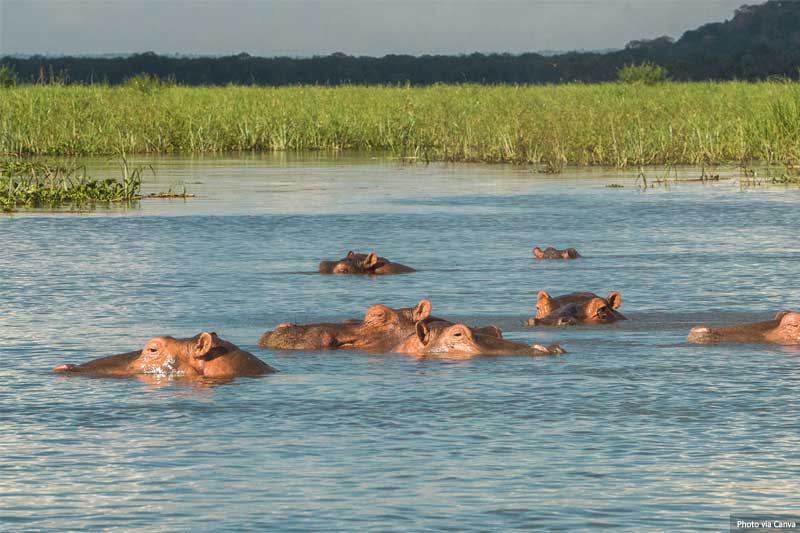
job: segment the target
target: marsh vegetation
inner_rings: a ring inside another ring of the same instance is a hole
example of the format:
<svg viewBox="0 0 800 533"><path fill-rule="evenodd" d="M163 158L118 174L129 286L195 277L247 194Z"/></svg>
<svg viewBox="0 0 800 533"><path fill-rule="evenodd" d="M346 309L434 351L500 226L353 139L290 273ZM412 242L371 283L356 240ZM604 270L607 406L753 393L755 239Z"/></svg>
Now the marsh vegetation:
<svg viewBox="0 0 800 533"><path fill-rule="evenodd" d="M140 192L144 173L149 168L152 172L152 167L142 165L130 167L124 157L120 164L121 175L119 179L110 178L98 179L88 176L84 166L18 159L10 159L0 162L0 209L11 210L17 207L50 208L65 206L82 206L104 203L131 202L145 197L160 198L190 197L185 188L180 192L167 191L142 196Z"/></svg>
<svg viewBox="0 0 800 533"><path fill-rule="evenodd" d="M308 86L265 88L235 86L192 88L141 80L124 87L19 85L2 89L0 104L0 152L21 155L82 155L164 153L190 154L247 151L376 151L412 160L505 162L538 164L557 171L565 165L603 165L623 168L644 165L707 164L760 162L785 165L800 162L800 84L780 81L761 82L685 83L524 86L435 85L428 87Z"/></svg>

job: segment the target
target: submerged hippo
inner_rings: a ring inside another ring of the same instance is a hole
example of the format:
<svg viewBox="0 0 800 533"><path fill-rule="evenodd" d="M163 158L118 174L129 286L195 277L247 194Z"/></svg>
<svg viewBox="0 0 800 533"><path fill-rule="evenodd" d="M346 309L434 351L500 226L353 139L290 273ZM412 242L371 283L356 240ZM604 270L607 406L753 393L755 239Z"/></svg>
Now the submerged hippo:
<svg viewBox="0 0 800 533"><path fill-rule="evenodd" d="M559 250L552 247L548 247L544 250L536 246L533 250L533 254L536 259L575 259L581 257L581 256L576 249L571 247L563 250Z"/></svg>
<svg viewBox="0 0 800 533"><path fill-rule="evenodd" d="M383 275L417 272L413 268L397 263L393 263L384 257L379 256L373 252L366 254L356 253L349 250L347 256L337 261L322 261L319 265L319 272L323 274L350 274Z"/></svg>
<svg viewBox="0 0 800 533"><path fill-rule="evenodd" d="M148 374L169 377L185 377L230 378L242 376L256 376L277 371L253 355L218 337L215 333L203 332L193 337L179 340L169 336L159 336L151 338L141 350L96 359L79 365L67 364L56 366L53 370L60 373L80 373L101 376L125 377Z"/></svg>
<svg viewBox="0 0 800 533"><path fill-rule="evenodd" d="M258 342L259 346L272 349L323 350L352 349L378 353L387 353L404 340L414 334L416 323L453 325L448 321L431 315L431 302L423 298L414 308L403 308L395 309L379 304L374 305L367 309L363 320L346 320L341 323L320 323L305 325L298 325L287 323L280 324L274 330L264 333ZM477 333L502 338L502 333L498 327L492 325L475 329Z"/></svg>
<svg viewBox="0 0 800 533"><path fill-rule="evenodd" d="M348 320L342 323L321 323L305 325L297 325L286 323L281 324L273 330L264 333L258 342L259 346L272 349L325 350L346 349L355 349L378 352L386 352L413 332L415 323L430 319L431 303L423 298L414 308L393 309L380 304L374 305L367 309L363 320Z"/></svg>
<svg viewBox="0 0 800 533"><path fill-rule="evenodd" d="M423 322L418 322L415 327L415 333L394 348L393 352L421 356L433 356L463 358L467 358L475 356L508 356L512 355L527 356L540 356L560 354L566 353L564 349L556 344L547 347L540 345L528 345L504 339L499 336L481 333L477 330L462 324L447 324L439 322L430 324Z"/></svg>
<svg viewBox="0 0 800 533"><path fill-rule="evenodd" d="M768 321L711 328L704 326L697 326L692 328L687 338L688 342L699 343L721 343L725 342L756 343L762 342L786 345L800 345L800 312L781 311L777 313L774 319Z"/></svg>
<svg viewBox="0 0 800 533"><path fill-rule="evenodd" d="M616 310L621 304L621 295L615 291L609 294L607 298L600 297L593 293L587 292L572 293L554 298L544 291L539 291L537 301L537 310L536 317L528 319L525 325L565 325L588 324L605 324L627 319Z"/></svg>

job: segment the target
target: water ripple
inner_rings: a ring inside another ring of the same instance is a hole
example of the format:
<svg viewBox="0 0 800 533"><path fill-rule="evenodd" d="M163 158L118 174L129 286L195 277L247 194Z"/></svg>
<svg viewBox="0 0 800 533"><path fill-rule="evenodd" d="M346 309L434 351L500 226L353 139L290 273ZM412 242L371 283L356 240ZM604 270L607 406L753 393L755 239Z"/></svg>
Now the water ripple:
<svg viewBox="0 0 800 533"><path fill-rule="evenodd" d="M513 167L441 165L399 167L383 163L325 164L213 161L162 160L158 175L200 182L197 202L143 203L140 209L71 216L32 213L0 218L6 253L0 256L1 334L0 405L0 524L4 530L474 530L544 529L721 530L735 510L755 513L800 508L799 463L800 374L797 350L770 346L694 346L684 342L689 326L766 319L782 308L800 308L796 235L797 190L777 188L742 192L732 185L684 185L659 192L604 188L611 177L540 179ZM283 321L338 320L362 315L369 303L410 306L423 297L432 299L435 313L472 323L497 323L509 338L525 342L562 342L570 354L555 359L500 358L450 361L352 353L273 352L254 346L261 332ZM280 368L279 374L210 387L183 382L72 378L50 374L51 366L136 349L154 334L190 335L210 328ZM533 313L537 291L557 292L621 290L627 322L599 328L525 328L521 322ZM310 276L318 260L337 257L349 249L373 250L421 269L417 274L380 279ZM533 245L572 245L586 256L577 262L536 262L531 255Z"/></svg>

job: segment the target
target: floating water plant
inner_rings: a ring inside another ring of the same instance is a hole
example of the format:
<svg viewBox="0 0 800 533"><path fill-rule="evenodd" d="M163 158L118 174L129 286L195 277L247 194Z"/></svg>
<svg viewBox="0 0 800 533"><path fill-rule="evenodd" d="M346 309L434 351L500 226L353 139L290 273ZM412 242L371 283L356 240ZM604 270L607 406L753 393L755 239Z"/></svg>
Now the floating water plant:
<svg viewBox="0 0 800 533"><path fill-rule="evenodd" d="M87 204L129 202L144 198L140 193L143 173L149 166L138 166L132 169L123 157L121 179L97 179L87 176L83 166L71 167L34 161L13 159L0 162L0 207L7 210L17 207L56 207L68 205L82 206ZM157 193L145 196L162 198L173 197L191 197L184 189L182 193Z"/></svg>

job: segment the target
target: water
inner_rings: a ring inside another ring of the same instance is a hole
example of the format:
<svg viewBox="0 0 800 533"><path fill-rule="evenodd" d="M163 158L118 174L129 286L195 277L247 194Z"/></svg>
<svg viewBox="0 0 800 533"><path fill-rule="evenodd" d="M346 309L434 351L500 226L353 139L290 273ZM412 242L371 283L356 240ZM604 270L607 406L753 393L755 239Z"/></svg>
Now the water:
<svg viewBox="0 0 800 533"><path fill-rule="evenodd" d="M766 345L698 346L684 342L690 325L762 320L785 308L800 309L797 225L800 190L779 187L742 190L732 182L688 183L640 192L631 176L599 170L547 177L519 167L454 165L404 166L388 160L226 158L156 160L158 180L146 189L162 190L178 179L199 196L189 200L148 200L138 207L101 210L87 214L24 212L0 217L3 253L0 257L0 530L502 530L537 527L549 529L725 530L730 513L796 513L800 507L800 374L797 350ZM258 335L280 322L334 320L361 316L370 303L409 306L428 297L437 316L501 325L507 338L532 343L561 342L570 354L547 359L500 358L447 361L353 353L279 353L257 348ZM215 386L53 376L51 366L137 349L153 334L191 335L210 329L266 360L282 373ZM620 291L628 321L610 327L522 328L541 288L554 295L575 290ZM420 269L416 274L372 279L313 275L318 260L339 258L350 249L373 251ZM575 246L586 258L572 262L535 262L532 246Z"/></svg>

